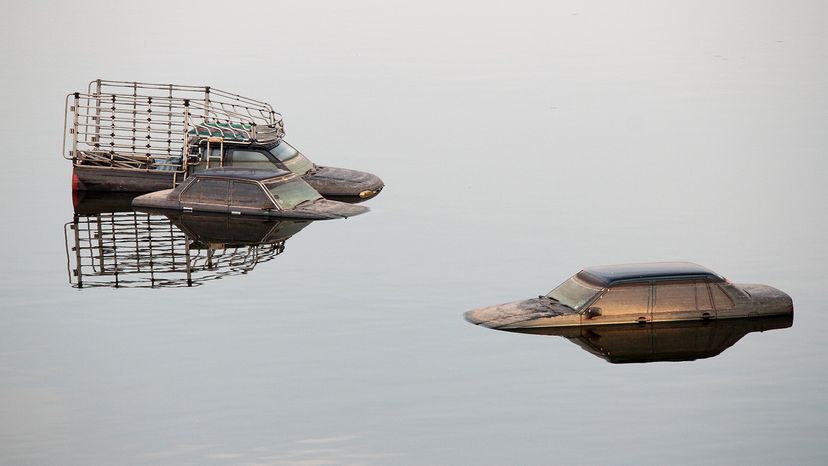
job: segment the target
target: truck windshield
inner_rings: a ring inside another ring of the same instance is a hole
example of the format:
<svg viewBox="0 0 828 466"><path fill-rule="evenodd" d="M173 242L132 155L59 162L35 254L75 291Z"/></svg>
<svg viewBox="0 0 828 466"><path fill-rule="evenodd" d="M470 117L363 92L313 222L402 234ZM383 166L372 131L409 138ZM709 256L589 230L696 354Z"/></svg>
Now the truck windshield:
<svg viewBox="0 0 828 466"><path fill-rule="evenodd" d="M573 276L550 292L546 296L556 300L560 303L579 311L596 295L600 292L601 288L590 285Z"/></svg>
<svg viewBox="0 0 828 466"><path fill-rule="evenodd" d="M285 141L282 141L276 146L269 150L277 159L283 163L288 170L301 176L314 168L314 164L297 150Z"/></svg>
<svg viewBox="0 0 828 466"><path fill-rule="evenodd" d="M266 183L267 188L275 198L283 209L292 209L302 202L315 200L323 197L303 180L297 177L293 177L288 181L282 181Z"/></svg>

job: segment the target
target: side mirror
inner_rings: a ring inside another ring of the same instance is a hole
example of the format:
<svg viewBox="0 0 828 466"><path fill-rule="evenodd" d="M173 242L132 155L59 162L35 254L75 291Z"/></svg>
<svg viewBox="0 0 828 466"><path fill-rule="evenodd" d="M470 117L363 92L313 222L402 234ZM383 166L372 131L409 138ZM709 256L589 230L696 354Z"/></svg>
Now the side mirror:
<svg viewBox="0 0 828 466"><path fill-rule="evenodd" d="M601 308L597 307L589 307L586 312L585 315L587 319L591 319L598 316L601 316L602 314Z"/></svg>

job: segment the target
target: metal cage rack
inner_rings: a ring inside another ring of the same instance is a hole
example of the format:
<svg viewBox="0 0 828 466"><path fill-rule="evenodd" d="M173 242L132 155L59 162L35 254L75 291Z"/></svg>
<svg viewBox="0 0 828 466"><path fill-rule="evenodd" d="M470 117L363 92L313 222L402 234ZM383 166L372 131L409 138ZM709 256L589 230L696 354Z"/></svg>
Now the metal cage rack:
<svg viewBox="0 0 828 466"><path fill-rule="evenodd" d="M91 81L85 93L77 92L67 95L65 102L64 140L62 154L76 165L87 165L136 170L166 170L186 173L188 164L200 162L198 146L203 143L278 143L285 134L281 116L267 103L210 87L169 84L161 84L99 80Z"/></svg>
<svg viewBox="0 0 828 466"><path fill-rule="evenodd" d="M190 238L165 216L134 212L116 212L86 215L74 214L73 221L64 225L69 283L76 288L96 287L137 288L185 287L198 286L208 281L247 273L260 263L269 261L284 251L286 240L246 245L202 244Z"/></svg>

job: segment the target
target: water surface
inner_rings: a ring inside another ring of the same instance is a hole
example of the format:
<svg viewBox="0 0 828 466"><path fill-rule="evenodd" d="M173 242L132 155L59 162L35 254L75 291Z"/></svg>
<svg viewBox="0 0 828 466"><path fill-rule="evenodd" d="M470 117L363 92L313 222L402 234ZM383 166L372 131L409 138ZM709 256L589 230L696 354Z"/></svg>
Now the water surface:
<svg viewBox="0 0 828 466"><path fill-rule="evenodd" d="M476 2L391 4L363 1L239 6L164 3L121 6L99 1L68 5L16 4L0 19L4 66L0 132L10 144L2 187L0 323L0 464L734 464L824 464L828 459L826 319L821 302L828 256L824 174L828 116L826 8L821 3L689 2L660 6L645 2L511 2L508 7ZM98 78L210 85L269 101L284 114L288 140L318 164L368 170L381 176L388 186L361 217L312 224L286 241L284 252L248 271L192 287L150 288L72 287L68 278L63 226L73 220L69 163L59 158L63 97ZM467 309L544 294L585 265L685 259L703 264L737 282L769 283L792 295L796 312L792 328L750 333L716 357L690 362L613 365L562 338L498 332L472 326L461 318Z"/></svg>

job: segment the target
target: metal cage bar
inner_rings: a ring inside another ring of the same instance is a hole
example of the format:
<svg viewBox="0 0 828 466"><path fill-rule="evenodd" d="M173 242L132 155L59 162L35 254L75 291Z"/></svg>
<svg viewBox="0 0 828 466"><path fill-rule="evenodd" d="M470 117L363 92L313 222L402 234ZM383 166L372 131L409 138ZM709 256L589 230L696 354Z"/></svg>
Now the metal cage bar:
<svg viewBox="0 0 828 466"><path fill-rule="evenodd" d="M74 93L67 95L65 103L64 138L62 154L76 165L89 165L138 170L165 170L179 172L186 176L189 156L198 153L198 146L209 139L221 138L226 143L246 144L251 142L272 143L279 142L285 133L281 116L267 103L207 86L199 86L100 80L89 82L86 93Z"/></svg>

